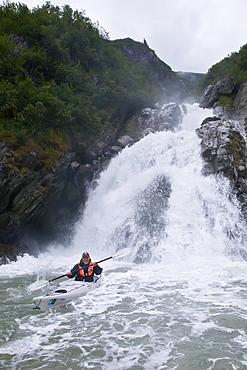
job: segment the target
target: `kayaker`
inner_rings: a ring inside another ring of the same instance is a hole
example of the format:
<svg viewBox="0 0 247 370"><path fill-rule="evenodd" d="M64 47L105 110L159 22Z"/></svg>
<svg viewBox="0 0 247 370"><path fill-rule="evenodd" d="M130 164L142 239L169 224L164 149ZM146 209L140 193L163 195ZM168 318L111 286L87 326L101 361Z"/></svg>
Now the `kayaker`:
<svg viewBox="0 0 247 370"><path fill-rule="evenodd" d="M78 263L69 271L67 273L68 278L73 278L74 276L76 281L83 281L92 282L94 274L99 275L102 273L103 269L96 263L98 262L91 262L90 254L87 252L83 252L82 257L79 263Z"/></svg>

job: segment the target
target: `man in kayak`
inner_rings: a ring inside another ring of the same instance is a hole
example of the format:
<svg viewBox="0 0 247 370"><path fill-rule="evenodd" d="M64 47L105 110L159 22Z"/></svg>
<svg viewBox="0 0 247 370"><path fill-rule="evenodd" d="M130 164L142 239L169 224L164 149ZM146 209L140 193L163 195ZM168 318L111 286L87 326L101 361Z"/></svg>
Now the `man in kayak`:
<svg viewBox="0 0 247 370"><path fill-rule="evenodd" d="M74 266L71 270L71 271L67 272L67 276L72 279L74 276L76 281L83 281L92 282L94 274L99 275L102 273L103 269L98 264L97 266L97 262L91 262L91 260L90 256L88 252L84 252L81 259L79 263Z"/></svg>

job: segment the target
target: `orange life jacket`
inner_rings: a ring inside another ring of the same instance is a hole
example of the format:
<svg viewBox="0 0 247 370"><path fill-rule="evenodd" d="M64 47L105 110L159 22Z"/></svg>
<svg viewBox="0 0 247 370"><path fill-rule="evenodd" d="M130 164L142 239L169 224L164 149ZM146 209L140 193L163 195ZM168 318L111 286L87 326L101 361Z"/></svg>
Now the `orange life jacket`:
<svg viewBox="0 0 247 370"><path fill-rule="evenodd" d="M92 275L94 270L94 268L92 264L91 266L92 262L91 261L89 266L88 267L88 271L86 275L84 270L85 269L81 267L80 263L78 263L78 269L81 269L78 272L79 275L83 276L83 277Z"/></svg>

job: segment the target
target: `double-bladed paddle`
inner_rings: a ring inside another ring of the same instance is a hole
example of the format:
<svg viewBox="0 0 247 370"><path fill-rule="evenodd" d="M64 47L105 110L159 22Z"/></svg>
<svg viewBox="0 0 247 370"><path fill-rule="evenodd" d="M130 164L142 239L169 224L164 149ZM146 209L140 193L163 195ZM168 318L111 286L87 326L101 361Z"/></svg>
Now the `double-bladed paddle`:
<svg viewBox="0 0 247 370"><path fill-rule="evenodd" d="M67 274L62 274L64 275L59 276L48 281L46 280L40 280L33 283L28 286L27 288L30 293L36 290L40 289L44 287L49 283L56 280L61 278L67 276ZM129 254L131 250L130 248L125 248L121 250L120 250L113 255L97 262L98 263L100 263L113 258L120 258L125 256ZM77 272L79 271L84 268L81 268L74 272ZM90 263L89 265L85 266L85 268L86 268L90 266Z"/></svg>

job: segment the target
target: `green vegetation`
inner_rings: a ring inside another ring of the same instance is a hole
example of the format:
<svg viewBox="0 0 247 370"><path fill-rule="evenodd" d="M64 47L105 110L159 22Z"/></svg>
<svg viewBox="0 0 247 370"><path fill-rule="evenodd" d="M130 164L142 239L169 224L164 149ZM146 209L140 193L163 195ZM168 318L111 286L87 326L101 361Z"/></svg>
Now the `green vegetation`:
<svg viewBox="0 0 247 370"><path fill-rule="evenodd" d="M225 95L221 95L219 98L217 105L218 104L220 106L224 106L227 112L228 111L231 109L233 101L232 97Z"/></svg>
<svg viewBox="0 0 247 370"><path fill-rule="evenodd" d="M35 147L35 151L45 170L60 157L70 144L70 138L76 135L87 141L91 139L95 133L101 130L108 121L109 114L117 108L128 110L153 104L157 97L155 87L141 68L128 61L121 51L116 49L108 39L107 33L91 22L82 12L74 11L66 4L62 9L47 2L42 6L29 10L25 4L7 2L0 6L0 134L2 139L16 145L14 160L18 158L30 149L30 145ZM9 163L13 168L15 163Z"/></svg>
<svg viewBox="0 0 247 370"><path fill-rule="evenodd" d="M241 142L241 137L240 133L236 132L234 132L231 134L230 141L227 145L226 143L226 147L231 155L233 156L234 164L236 166L240 165L241 163L241 158L244 158L244 153L242 153L241 148L242 140Z"/></svg>
<svg viewBox="0 0 247 370"><path fill-rule="evenodd" d="M228 77L236 80L237 84L239 85L243 83L247 82L247 44L243 45L239 52L235 52L228 56L218 63L217 63L211 67L202 81L200 85L203 90L206 87L210 84L214 84L225 77Z"/></svg>

